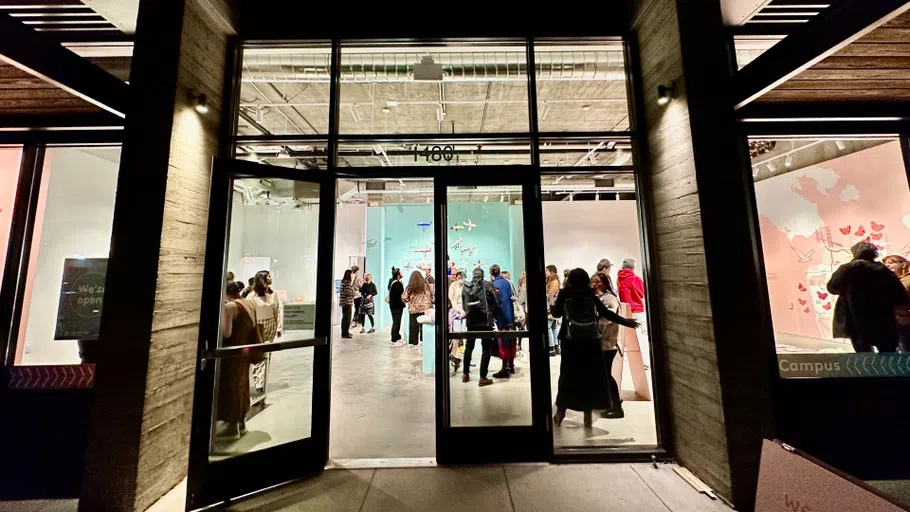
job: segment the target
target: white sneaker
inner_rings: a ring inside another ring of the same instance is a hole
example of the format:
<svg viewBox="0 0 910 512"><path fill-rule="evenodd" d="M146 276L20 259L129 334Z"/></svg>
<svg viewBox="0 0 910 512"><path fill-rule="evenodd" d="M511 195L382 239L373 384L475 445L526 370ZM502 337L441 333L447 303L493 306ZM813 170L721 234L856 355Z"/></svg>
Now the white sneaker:
<svg viewBox="0 0 910 512"><path fill-rule="evenodd" d="M407 343L403 340L399 340L395 342L392 345L396 347L401 347L405 345Z"/></svg>
<svg viewBox="0 0 910 512"><path fill-rule="evenodd" d="M409 344L408 347L411 350L416 350L418 349L418 345L413 345Z"/></svg>

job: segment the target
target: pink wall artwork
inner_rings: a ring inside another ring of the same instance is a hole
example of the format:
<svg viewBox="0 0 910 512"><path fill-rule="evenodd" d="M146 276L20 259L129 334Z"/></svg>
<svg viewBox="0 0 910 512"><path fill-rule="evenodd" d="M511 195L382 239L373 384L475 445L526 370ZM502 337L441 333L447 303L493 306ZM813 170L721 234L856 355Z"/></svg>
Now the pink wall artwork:
<svg viewBox="0 0 910 512"><path fill-rule="evenodd" d="M899 141L894 141L757 182L755 188L774 330L778 333L831 340L833 311L836 297L828 294L825 286L832 273L841 264L852 259L849 249L855 243L863 240L876 244L882 256L894 254L910 257L910 193Z"/></svg>

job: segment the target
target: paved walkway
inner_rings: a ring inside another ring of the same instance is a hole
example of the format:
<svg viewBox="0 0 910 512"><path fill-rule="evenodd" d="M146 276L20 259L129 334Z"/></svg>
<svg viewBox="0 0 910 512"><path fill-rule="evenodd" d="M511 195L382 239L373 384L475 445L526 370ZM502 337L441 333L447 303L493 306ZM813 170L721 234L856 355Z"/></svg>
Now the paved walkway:
<svg viewBox="0 0 910 512"><path fill-rule="evenodd" d="M312 480L298 483L238 502L225 510L240 512L304 511L447 511L470 512L493 511L589 511L696 512L730 511L725 505L698 493L676 475L670 465L660 465L656 470L649 464L559 465L530 464L526 465L497 465L457 468L446 467L409 469L331 470Z"/></svg>
<svg viewBox="0 0 910 512"><path fill-rule="evenodd" d="M498 511L584 512L591 511L656 512L730 512L731 508L698 493L673 472L672 465L662 464L656 470L649 464L576 464L568 465L519 464L453 468L445 467L398 469L328 470L318 476L253 496L219 509L240 512L314 511L325 512L392 511L475 512ZM42 501L0 503L0 512L71 512L76 510L76 500ZM152 508L156 511L180 511L183 497L173 494Z"/></svg>

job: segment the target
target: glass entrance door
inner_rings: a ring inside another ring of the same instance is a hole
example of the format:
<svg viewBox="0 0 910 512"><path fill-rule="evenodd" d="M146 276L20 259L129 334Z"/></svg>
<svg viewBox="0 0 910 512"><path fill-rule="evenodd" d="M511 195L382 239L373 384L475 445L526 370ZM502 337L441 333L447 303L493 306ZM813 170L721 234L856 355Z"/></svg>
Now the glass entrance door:
<svg viewBox="0 0 910 512"><path fill-rule="evenodd" d="M218 161L213 178L200 341L200 361L197 372L188 487L188 508L198 508L324 469L328 452L330 332L331 328L333 225L335 213L335 181L319 171L303 171L269 166L243 161Z"/></svg>
<svg viewBox="0 0 910 512"><path fill-rule="evenodd" d="M437 367L447 370L437 372L437 451L439 463L470 463L546 460L552 449L549 433L549 376L545 337L546 303L544 297L539 180L533 172L492 170L439 178L436 183L437 225L437 282L448 283L446 288L437 287L437 304L447 304L438 308Z"/></svg>

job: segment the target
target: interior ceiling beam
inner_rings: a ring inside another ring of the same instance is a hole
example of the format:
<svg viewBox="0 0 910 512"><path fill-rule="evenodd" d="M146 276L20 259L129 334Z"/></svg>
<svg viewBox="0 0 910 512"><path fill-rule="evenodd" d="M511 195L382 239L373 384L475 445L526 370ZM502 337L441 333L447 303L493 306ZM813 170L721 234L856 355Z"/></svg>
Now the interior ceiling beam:
<svg viewBox="0 0 910 512"><path fill-rule="evenodd" d="M103 70L90 62L22 24L5 13L0 13L0 59L61 88L119 117L124 119L129 99L129 88L128 84Z"/></svg>
<svg viewBox="0 0 910 512"><path fill-rule="evenodd" d="M803 30L788 36L734 74L734 97L736 109L742 108L771 90L903 12L910 6L908 0L841 0L830 7L804 26Z"/></svg>
<svg viewBox="0 0 910 512"><path fill-rule="evenodd" d="M725 24L729 26L734 26L743 24L751 18L772 0L720 0L722 16Z"/></svg>

